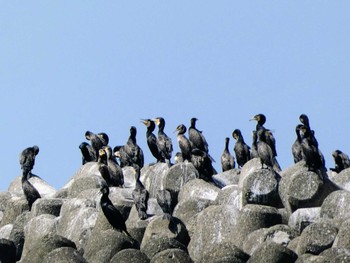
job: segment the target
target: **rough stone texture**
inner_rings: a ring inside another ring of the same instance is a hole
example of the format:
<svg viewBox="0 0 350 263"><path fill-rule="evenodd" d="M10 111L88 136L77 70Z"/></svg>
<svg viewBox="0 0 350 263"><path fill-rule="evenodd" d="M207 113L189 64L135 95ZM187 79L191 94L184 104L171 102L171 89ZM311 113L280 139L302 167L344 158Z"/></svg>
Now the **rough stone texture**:
<svg viewBox="0 0 350 263"><path fill-rule="evenodd" d="M219 192L220 192L220 188L217 187L201 179L195 179L186 183L179 193L178 198L178 202L184 202L190 200L198 201L203 200L209 200L214 204Z"/></svg>
<svg viewBox="0 0 350 263"><path fill-rule="evenodd" d="M17 217L13 225L13 228L10 235L10 240L13 241L16 247L16 260L20 260L23 250L24 243L25 239L24 232L24 227L28 222L30 219L30 212L26 211Z"/></svg>
<svg viewBox="0 0 350 263"><path fill-rule="evenodd" d="M79 253L77 250L71 247L62 247L53 250L45 256L42 262L43 263L88 263Z"/></svg>
<svg viewBox="0 0 350 263"><path fill-rule="evenodd" d="M0 192L0 211L5 211L7 204L7 202L10 198L11 200L12 194L10 192L6 191L7 192Z"/></svg>
<svg viewBox="0 0 350 263"><path fill-rule="evenodd" d="M87 242L84 251L84 258L89 262L100 263L109 262L114 255L120 251L124 249L131 248L137 248L136 243L129 237L127 235L116 230L110 229L101 231L94 229L93 233Z"/></svg>
<svg viewBox="0 0 350 263"><path fill-rule="evenodd" d="M197 218L196 227L192 236L191 235L191 240L188 246L190 257L196 262L202 260L203 253L209 250L213 244L218 243L228 243L234 245L236 236L233 233L234 230L237 224L237 220L239 215L239 211L231 206L225 205L214 205L208 207L199 214Z"/></svg>
<svg viewBox="0 0 350 263"><path fill-rule="evenodd" d="M143 220L140 219L138 215L138 213L136 209L136 205L132 206L129 216L126 222L126 225L129 232L135 240L136 239L140 244L147 226L152 219L152 217L148 217L147 219Z"/></svg>
<svg viewBox="0 0 350 263"><path fill-rule="evenodd" d="M228 185L230 186L226 186L220 190L215 201L215 204L220 205L231 205L240 210L243 206L242 201L242 192L240 187L236 185Z"/></svg>
<svg viewBox="0 0 350 263"><path fill-rule="evenodd" d="M308 170L306 166L304 160L297 163L281 172L281 179L279 187L279 193L284 206L287 210L289 214L293 213L297 208L316 207L321 206L325 198L332 192L340 189L340 187L336 185L328 179L326 172L319 172L319 174Z"/></svg>
<svg viewBox="0 0 350 263"><path fill-rule="evenodd" d="M70 187L68 191L68 195L70 198L74 198L79 196L82 192L87 190L88 189L96 189L94 188L100 189L103 184L105 184L105 183L104 179L100 176L94 175L90 176L82 177L79 178L75 178Z"/></svg>
<svg viewBox="0 0 350 263"><path fill-rule="evenodd" d="M349 192L345 190L340 190L332 193L327 196L324 201L321 207L321 211L320 214L321 218L328 219L334 219L338 221L342 221L346 219L350 218L350 192Z"/></svg>
<svg viewBox="0 0 350 263"><path fill-rule="evenodd" d="M269 242L265 242L260 245L255 251L252 255L247 262L248 263L260 263L262 262L271 263L275 262L292 263L296 261L298 257L293 251L282 245L271 241Z"/></svg>
<svg viewBox="0 0 350 263"><path fill-rule="evenodd" d="M320 257L321 256L326 259L324 260L327 262L350 262L350 250L345 248L329 248L320 253Z"/></svg>
<svg viewBox="0 0 350 263"><path fill-rule="evenodd" d="M332 173L332 181L341 187L345 190L350 191L350 168L346 168L348 169L345 169L338 174L336 173Z"/></svg>
<svg viewBox="0 0 350 263"><path fill-rule="evenodd" d="M168 249L180 249L186 252L187 254L187 249L185 245L173 238L170 238L162 237L160 238L153 238L146 244L142 247L141 252L143 252L148 258L152 258L157 254Z"/></svg>
<svg viewBox="0 0 350 263"><path fill-rule="evenodd" d="M9 239L10 235L11 232L13 228L13 224L8 224L0 228L0 238Z"/></svg>
<svg viewBox="0 0 350 263"><path fill-rule="evenodd" d="M170 262L179 263L193 263L192 259L189 256L186 252L180 249L168 249L161 252L160 252L153 257L150 262L153 263L166 263Z"/></svg>
<svg viewBox="0 0 350 263"><path fill-rule="evenodd" d="M234 244L239 248L243 248L243 243L245 238L252 232L258 229L263 228L267 228L282 223L282 218L277 209L273 207L258 205L251 205L251 204L243 207L237 219L236 226L233 230Z"/></svg>
<svg viewBox="0 0 350 263"><path fill-rule="evenodd" d="M43 214L50 214L55 216L59 216L61 207L63 203L63 201L62 199L58 199L40 198L33 204L32 211L32 216L34 217Z"/></svg>
<svg viewBox="0 0 350 263"><path fill-rule="evenodd" d="M162 189L166 189L164 186L164 179L166 175L169 171L169 166L165 163L156 163L156 164L148 166L144 166L141 170L141 174L140 181L142 182L149 193L150 198L156 198L156 194L158 190Z"/></svg>
<svg viewBox="0 0 350 263"><path fill-rule="evenodd" d="M230 263L232 262L237 263L241 263L245 262L249 259L249 255L245 253L241 250L235 246L230 243L222 242L224 243L215 243L210 247L209 247L207 251L204 251L200 261L196 261L196 262L207 263L207 262L214 263Z"/></svg>
<svg viewBox="0 0 350 263"><path fill-rule="evenodd" d="M333 244L333 247L339 248L350 249L350 218L344 221L343 222L340 227L336 238Z"/></svg>
<svg viewBox="0 0 350 263"><path fill-rule="evenodd" d="M0 226L1 227L7 224L13 223L16 220L17 216L18 216L29 209L27 202L24 198L17 197L13 197L7 201L7 205L5 210L4 213Z"/></svg>
<svg viewBox="0 0 350 263"><path fill-rule="evenodd" d="M0 262L3 263L15 263L16 261L16 248L15 244L11 241L6 239L1 238L0 241Z"/></svg>
<svg viewBox="0 0 350 263"><path fill-rule="evenodd" d="M58 234L71 240L76 244L78 250L82 249L86 241L91 235L92 230L95 224L97 219L98 211L95 207L96 203L89 200L83 199L72 198L64 202L61 208L60 218L58 218L57 231Z"/></svg>
<svg viewBox="0 0 350 263"><path fill-rule="evenodd" d="M305 253L309 253L317 255L326 249L331 247L336 237L338 230L333 226L327 223L313 223L305 228L300 237L297 250L299 256L300 255Z"/></svg>
<svg viewBox="0 0 350 263"><path fill-rule="evenodd" d="M44 257L54 250L61 247L70 247L76 249L75 244L71 241L61 236L54 234L47 234L49 235L45 235L38 239L33 243L31 247L32 249L28 250L27 254L24 257L24 254L21 260L20 263L37 263L42 261Z"/></svg>
<svg viewBox="0 0 350 263"><path fill-rule="evenodd" d="M114 255L110 262L111 263L149 263L150 261L146 255L139 250L137 249L124 249Z"/></svg>
<svg viewBox="0 0 350 263"><path fill-rule="evenodd" d="M231 185L238 185L239 180L240 176L241 170L236 168L237 169L232 169L227 171L216 174L212 176L212 179L216 186L217 186L220 188Z"/></svg>
<svg viewBox="0 0 350 263"><path fill-rule="evenodd" d="M169 190L173 197L174 198L176 199L179 193L179 192L187 182L194 179L199 178L199 176L198 172L195 168L192 163L186 161L174 165L170 168L168 172L165 176L163 182L163 189L165 189Z"/></svg>
<svg viewBox="0 0 350 263"><path fill-rule="evenodd" d="M268 242L272 241L272 242L286 246L297 236L297 232L286 225L276 225L269 228L264 228L256 230L249 234L245 239L243 245L243 249L247 254L252 255L259 246L264 242Z"/></svg>
<svg viewBox="0 0 350 263"><path fill-rule="evenodd" d="M321 209L320 207L316 207L314 208L301 208L296 210L289 218L288 225L295 230L300 234L304 229L304 228L313 223L314 223L320 219L320 215Z"/></svg>
<svg viewBox="0 0 350 263"><path fill-rule="evenodd" d="M50 185L48 183L38 176L34 175L33 175L29 178L29 182L37 189L41 196L42 197L51 197L55 195L56 193L56 189ZM22 184L21 182L22 176L17 176L11 183L8 189L8 191L12 193L13 194L20 196L24 196L24 194L22 188Z"/></svg>

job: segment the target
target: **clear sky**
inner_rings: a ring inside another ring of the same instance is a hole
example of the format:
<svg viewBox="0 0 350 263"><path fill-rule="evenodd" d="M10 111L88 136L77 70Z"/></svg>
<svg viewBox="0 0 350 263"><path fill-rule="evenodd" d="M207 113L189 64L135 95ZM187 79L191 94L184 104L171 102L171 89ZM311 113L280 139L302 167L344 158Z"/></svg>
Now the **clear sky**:
<svg viewBox="0 0 350 263"><path fill-rule="evenodd" d="M59 190L81 166L81 155L78 145L85 140L84 131L105 132L109 135L111 147L126 143L131 125L136 126L138 144L143 148L146 163L154 160L146 146L145 129L140 118L164 117L166 121L165 132L173 138L174 152L179 150L174 132L177 125L183 123L188 127L191 117L198 117L197 126L207 138L210 153L217 161L214 166L220 171L220 156L223 150L225 137L230 137L231 153L233 147L232 130L240 128L247 143L251 145L251 132L256 125L248 120L257 113L264 113L267 118L266 127L274 130L279 162L283 169L292 164L291 146L295 139L294 129L302 112L308 115L328 167L334 167L331 151L338 149L350 154L349 126L350 76L350 1L221 1L116 1L2 1L0 11L0 31L1 149L0 190L4 191L20 173L19 154L24 148L36 144L41 148L33 172Z"/></svg>

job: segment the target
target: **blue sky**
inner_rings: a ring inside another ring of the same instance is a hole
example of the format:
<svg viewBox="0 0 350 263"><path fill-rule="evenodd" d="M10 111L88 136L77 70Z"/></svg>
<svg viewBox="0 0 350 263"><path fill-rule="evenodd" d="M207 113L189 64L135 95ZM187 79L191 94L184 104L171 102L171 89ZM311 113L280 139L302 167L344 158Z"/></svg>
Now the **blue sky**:
<svg viewBox="0 0 350 263"><path fill-rule="evenodd" d="M138 144L144 149L146 162L154 161L146 145L145 128L140 122L141 118L165 117L166 123L165 132L173 138L175 153L178 149L174 131L177 125L182 123L188 126L192 116L199 119L197 125L207 138L211 155L217 160L215 167L220 171L220 158L226 136L231 138L230 146L231 152L233 147L232 130L240 128L247 142L251 144L251 132L256 125L248 120L257 113L264 113L267 117L266 127L274 130L277 143L278 160L283 169L292 164L291 146L295 139L294 129L301 113L307 114L326 159L326 167L333 167L332 150L339 149L350 155L349 95L350 79L350 19L348 12L350 5L348 1L249 1L178 1L171 3L160 1L105 2L89 1L36 1L32 2L13 1L0 3L0 72L2 139L2 151L0 179L0 190L4 191L20 172L19 154L24 148L36 144L41 148L33 172L59 190L80 168L81 156L78 146L84 140L85 130L108 133L111 147L126 143L131 125L136 126Z"/></svg>

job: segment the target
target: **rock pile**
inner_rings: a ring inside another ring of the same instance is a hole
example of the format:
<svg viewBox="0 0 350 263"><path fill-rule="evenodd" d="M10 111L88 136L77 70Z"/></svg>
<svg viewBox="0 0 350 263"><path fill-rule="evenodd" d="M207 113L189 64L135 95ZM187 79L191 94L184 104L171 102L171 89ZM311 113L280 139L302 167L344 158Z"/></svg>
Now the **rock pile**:
<svg viewBox="0 0 350 263"><path fill-rule="evenodd" d="M278 173L270 169L262 168L259 159L252 159L240 169L234 169L214 175L211 182L204 181L190 162L178 163L169 168L166 164L160 163L143 167L141 171L141 180L149 193L147 219L143 220L139 218L132 197L135 181L131 167L123 167L125 180L124 187L110 187L109 197L125 218L128 231L131 237L112 228L101 210L99 190L104 181L100 175L96 162L85 163L63 188L57 191L39 177L33 175L29 180L39 191L42 198L36 200L30 212L21 188L21 177L16 178L9 187L8 191L0 193L0 262L36 263L41 262L71 263L142 262L162 263L169 262L209 262L350 262L350 208L349 176L350 167L340 173L320 171L309 171L303 160ZM172 217L165 216L156 199L157 190L167 189L175 200L175 206Z"/></svg>

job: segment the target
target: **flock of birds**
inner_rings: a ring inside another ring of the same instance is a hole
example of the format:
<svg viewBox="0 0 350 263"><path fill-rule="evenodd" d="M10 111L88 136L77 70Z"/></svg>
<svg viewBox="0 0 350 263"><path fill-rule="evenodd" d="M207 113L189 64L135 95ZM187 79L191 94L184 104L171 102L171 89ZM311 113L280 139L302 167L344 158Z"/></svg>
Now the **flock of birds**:
<svg viewBox="0 0 350 263"><path fill-rule="evenodd" d="M149 195L146 189L140 180L141 169L144 165L144 155L136 140L137 130L133 125L130 129L130 135L125 145L117 146L112 149L109 145L109 136L105 133L95 133L87 131L84 137L91 143L83 142L79 146L82 156L82 164L89 162L97 162L99 172L106 183L100 189L101 196L100 205L105 216L114 229L124 232L130 236L126 228L125 220L120 212L113 204L109 198L109 187L124 187L123 167L129 166L133 168L136 182L132 195L140 220L147 220L147 203ZM232 136L236 141L234 147L235 158L229 151L229 137L225 138L225 147L220 159L223 172L235 168L235 159L239 168L252 158L259 158L261 162L261 168L270 169L277 172L282 171L277 161L276 141L271 130L264 127L266 120L265 114L257 114L251 119L257 122L256 128L252 133L252 143L251 147L246 144L239 128L233 131ZM196 128L196 118L192 118L188 130L188 137L186 136L187 128L183 123L176 127L178 146L181 152L175 154L175 163L184 162L191 162L198 171L201 178L210 182L212 175L217 173L212 164L215 160L210 156L208 144L202 132ZM316 172L325 168L324 156L318 147L318 143L313 130L311 129L307 115L301 114L299 118L300 122L295 128L296 139L292 146L292 152L295 163L304 160L309 170ZM173 148L172 140L164 133L165 123L164 118L159 117L154 119L145 119L140 121L147 127L146 134L147 144L152 155L158 163L165 163L170 167ZM35 158L39 151L38 145L23 150L20 155L20 162L22 173L22 186L30 211L35 200L41 197L38 191L28 180L32 175L31 171L35 163ZM164 213L164 217L170 221L169 228L172 222L171 216L174 206L174 201L170 192L166 189L157 191L157 200ZM350 167L350 161L348 156L339 150L335 150L332 155L336 166L330 169L338 173L345 169ZM153 133L158 125L158 132L157 136Z"/></svg>

